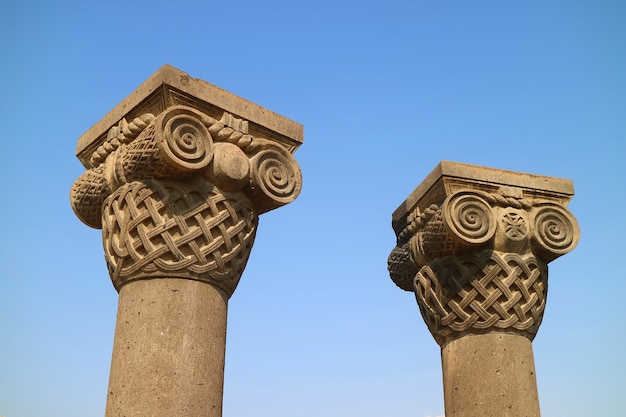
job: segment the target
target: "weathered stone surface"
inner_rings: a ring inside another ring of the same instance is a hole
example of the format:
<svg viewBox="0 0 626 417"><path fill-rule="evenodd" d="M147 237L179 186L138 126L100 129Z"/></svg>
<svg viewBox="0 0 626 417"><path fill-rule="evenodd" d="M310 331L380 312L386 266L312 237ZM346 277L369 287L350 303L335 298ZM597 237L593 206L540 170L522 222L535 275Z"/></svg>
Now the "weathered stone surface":
<svg viewBox="0 0 626 417"><path fill-rule="evenodd" d="M483 335L470 335L454 340L441 348L444 389L445 413L446 417L506 417L539 416L540 414L533 354L531 342L528 338L513 334L495 332Z"/></svg>
<svg viewBox="0 0 626 417"><path fill-rule="evenodd" d="M181 71L167 65L162 68L78 139L77 156L88 170L72 185L71 202L76 215L86 224L95 228L101 228L101 209L105 199L125 183L147 179L160 180L166 179L185 180L203 176L220 189L230 192L243 192L254 204L258 215L295 200L303 186L300 169L291 155L303 142L303 129L301 125L201 80L195 79Z"/></svg>
<svg viewBox="0 0 626 417"><path fill-rule="evenodd" d="M435 339L441 344L465 334L481 333L497 330L515 331L532 340L541 322L547 291L547 263L573 249L579 240L579 230L575 217L564 207L573 195L572 181L443 161L393 214L392 224L397 236L397 244L389 258L389 268L392 279L402 289L415 292L422 315Z"/></svg>
<svg viewBox="0 0 626 417"><path fill-rule="evenodd" d="M230 296L234 291L242 274L252 247L256 231L257 217L251 202L241 193L224 193L207 181L199 178L195 181L162 181L148 180L132 182L120 188L105 201L103 212L103 238L105 257L114 286L119 290L125 284L138 279L169 277L193 279L209 282Z"/></svg>
<svg viewBox="0 0 626 417"><path fill-rule="evenodd" d="M95 228L102 228L106 259L114 285L119 290L123 284L132 280L167 276L202 280L212 283L230 295L236 287L253 243L259 215L293 201L300 193L302 182L300 169L292 154L302 142L302 126L200 80L196 80L168 65L160 70L79 139L78 156L88 170L74 182L70 196L73 210L85 224ZM239 119L243 114L252 120Z"/></svg>
<svg viewBox="0 0 626 417"><path fill-rule="evenodd" d="M254 241L259 215L294 201L300 193L302 182L300 169L292 154L302 142L302 126L250 102L168 66L164 66L78 140L77 155L87 170L73 184L70 195L72 208L81 221L94 228L102 229L105 258L112 281L120 296L106 416L220 416L221 412L227 300L235 290L245 267Z"/></svg>
<svg viewBox="0 0 626 417"><path fill-rule="evenodd" d="M392 280L402 289L414 292L422 316L442 351L446 416L462 417L479 416L539 416L531 343L540 326L545 308L548 284L547 263L574 249L580 234L577 222L566 206L573 195L573 184L568 180L443 161L436 168L393 214L392 224L398 240L387 261Z"/></svg>
<svg viewBox="0 0 626 417"><path fill-rule="evenodd" d="M226 295L208 283L186 279L162 278L147 280L138 280L123 286L120 292L106 411L108 417L150 416L155 417L187 416L220 417L222 409L223 381L225 352L227 301Z"/></svg>

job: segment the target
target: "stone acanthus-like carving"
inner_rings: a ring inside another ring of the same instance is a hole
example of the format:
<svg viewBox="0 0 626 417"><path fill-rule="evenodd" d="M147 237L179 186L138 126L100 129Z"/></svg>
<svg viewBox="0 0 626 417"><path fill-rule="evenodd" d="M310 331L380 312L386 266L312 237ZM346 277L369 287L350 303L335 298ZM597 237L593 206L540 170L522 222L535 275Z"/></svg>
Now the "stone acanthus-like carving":
<svg viewBox="0 0 626 417"><path fill-rule="evenodd" d="M461 187L445 196L440 204L428 204L425 209L415 208L403 219L404 226L396 224L397 244L389 256L388 265L392 280L402 289L414 292L422 315L432 335L440 345L463 335L495 331L509 331L522 334L532 340L540 325L545 307L547 291L547 263L573 249L577 244L579 233L577 222L569 211L557 203L541 199L508 196L496 190L489 192L471 187Z"/></svg>
<svg viewBox="0 0 626 417"><path fill-rule="evenodd" d="M129 123L124 119L110 129L105 142L97 148L89 161L92 167L77 179L71 190L71 204L77 216L88 226L102 228L106 261L114 284L118 291L125 282L150 277L177 277L209 281L230 295L234 290L247 261L253 242L259 215L295 200L301 190L302 180L299 167L292 154L278 143L248 134L246 121L226 113L217 120L192 107L175 105L156 115L146 113Z"/></svg>

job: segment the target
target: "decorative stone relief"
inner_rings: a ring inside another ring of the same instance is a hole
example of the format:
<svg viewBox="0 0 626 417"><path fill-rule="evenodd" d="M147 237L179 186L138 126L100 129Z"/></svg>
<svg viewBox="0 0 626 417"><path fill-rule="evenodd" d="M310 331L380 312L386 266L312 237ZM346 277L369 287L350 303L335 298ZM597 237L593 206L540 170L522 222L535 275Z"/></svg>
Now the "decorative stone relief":
<svg viewBox="0 0 626 417"><path fill-rule="evenodd" d="M502 177L518 184L520 174L499 170L500 175L494 175L493 169L443 162L426 181L428 187L418 188L417 193L394 213L394 226L397 236L397 245L390 254L388 264L392 280L402 289L414 292L423 318L436 341L440 344L463 335L497 331L508 331L522 334L532 340L540 325L545 307L547 292L547 263L572 250L578 242L579 228L574 217L563 205L573 194L565 183L565 189L539 189L536 184L543 184L546 177L532 177L516 188L491 179ZM491 192L485 191L487 184L492 185ZM458 172L465 173L465 179Z"/></svg>
<svg viewBox="0 0 626 417"><path fill-rule="evenodd" d="M109 132L109 140L94 153L92 161L100 163L77 179L71 191L71 203L76 214L86 224L95 228L102 228L106 260L115 286L119 289L126 281L154 276L177 276L210 281L230 294L235 288L248 257L254 239L258 215L291 202L299 195L302 182L300 170L292 155L278 144L246 134L244 121L235 119L226 112L220 122L188 106L172 106L157 116L147 114L130 124L123 120ZM237 122L245 130L236 130L226 124L226 120Z"/></svg>
<svg viewBox="0 0 626 417"><path fill-rule="evenodd" d="M150 111L133 118L129 124L124 116L110 127L105 135L96 136L99 146L87 145L83 149L95 148L90 157L84 159L87 170L73 184L70 195L72 208L81 221L94 228L102 229L105 257L113 283L118 291L126 282L153 277L178 277L210 282L230 296L235 289L245 266L254 240L259 215L294 201L301 191L302 179L299 167L283 140L269 139L249 134L250 122L225 111L218 120L202 109L216 109L197 99L185 98L185 104L173 103L169 106L151 105L147 107ZM178 70L166 66L161 71L161 78L179 74ZM175 89L165 84L164 98L174 97ZM179 88L190 88L186 79ZM198 84L191 87L207 88L208 84ZM244 100L234 97L227 104ZM138 107L145 106L147 99L139 102ZM271 115L275 120L281 116Z"/></svg>

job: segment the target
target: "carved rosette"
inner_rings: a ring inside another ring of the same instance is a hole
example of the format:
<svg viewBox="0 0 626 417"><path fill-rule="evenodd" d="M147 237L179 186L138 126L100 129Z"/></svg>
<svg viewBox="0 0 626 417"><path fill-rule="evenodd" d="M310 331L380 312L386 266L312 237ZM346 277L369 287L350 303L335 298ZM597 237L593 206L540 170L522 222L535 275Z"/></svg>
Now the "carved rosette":
<svg viewBox="0 0 626 417"><path fill-rule="evenodd" d="M576 220L566 208L551 202L537 202L528 199L508 197L495 193L469 189L457 191L446 197L440 205L433 204L423 211L417 209L408 216L405 227L398 232L398 243L389 256L388 265L392 280L402 289L414 292L422 315L432 335L440 345L464 335L495 331L514 332L533 339L541 322L546 303L547 289L547 263L573 249L578 242L579 230Z"/></svg>
<svg viewBox="0 0 626 417"><path fill-rule="evenodd" d="M230 296L235 289L245 266L254 240L259 215L293 201L301 191L302 179L300 169L290 152L275 142L249 135L246 122L226 113L219 121L191 107L179 105L170 107L158 115L146 114L129 123L124 120L110 130L106 142L95 151L90 162L93 166L77 179L72 187L70 197L73 210L82 222L94 228L102 228L105 257L114 286L118 291L126 282L153 277L178 277L210 282Z"/></svg>

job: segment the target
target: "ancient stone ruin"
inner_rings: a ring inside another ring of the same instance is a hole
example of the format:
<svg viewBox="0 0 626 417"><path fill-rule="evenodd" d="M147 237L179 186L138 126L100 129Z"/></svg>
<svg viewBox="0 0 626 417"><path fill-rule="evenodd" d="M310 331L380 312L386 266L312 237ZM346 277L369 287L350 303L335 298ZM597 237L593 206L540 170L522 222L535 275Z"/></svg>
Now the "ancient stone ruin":
<svg viewBox="0 0 626 417"><path fill-rule="evenodd" d="M227 304L242 275L254 241L259 215L294 201L303 186L300 169L292 154L303 142L303 126L169 66L164 66L78 139L77 156L86 169L71 187L71 207L83 223L101 230L106 262L119 301L105 416L220 417L222 409ZM443 161L391 216L398 243L387 260L391 277L401 289L414 292L423 318L441 349L446 417L540 416L531 342L541 323L546 304L548 263L575 248L580 236L576 220L565 207L573 195L572 181Z"/></svg>
<svg viewBox="0 0 626 417"><path fill-rule="evenodd" d="M120 416L222 416L222 404L227 304L242 275L254 241L259 215L292 202L299 194L302 184L301 172L292 154L304 140L301 125L169 66L164 66L78 140L77 155L87 170L71 187L71 203L76 215L87 225L102 230L105 257L111 279L119 295L118 310L106 410L107 417Z"/></svg>
<svg viewBox="0 0 626 417"><path fill-rule="evenodd" d="M397 245L389 255L388 266L392 280L403 290L414 292L422 316L435 340L441 347L446 417L507 416L536 417L540 416L532 347L532 342L541 323L546 303L548 276L547 264L575 247L579 238L579 229L575 218L565 207L573 195L573 184L568 180L442 161L393 214L391 221L397 237Z"/></svg>

